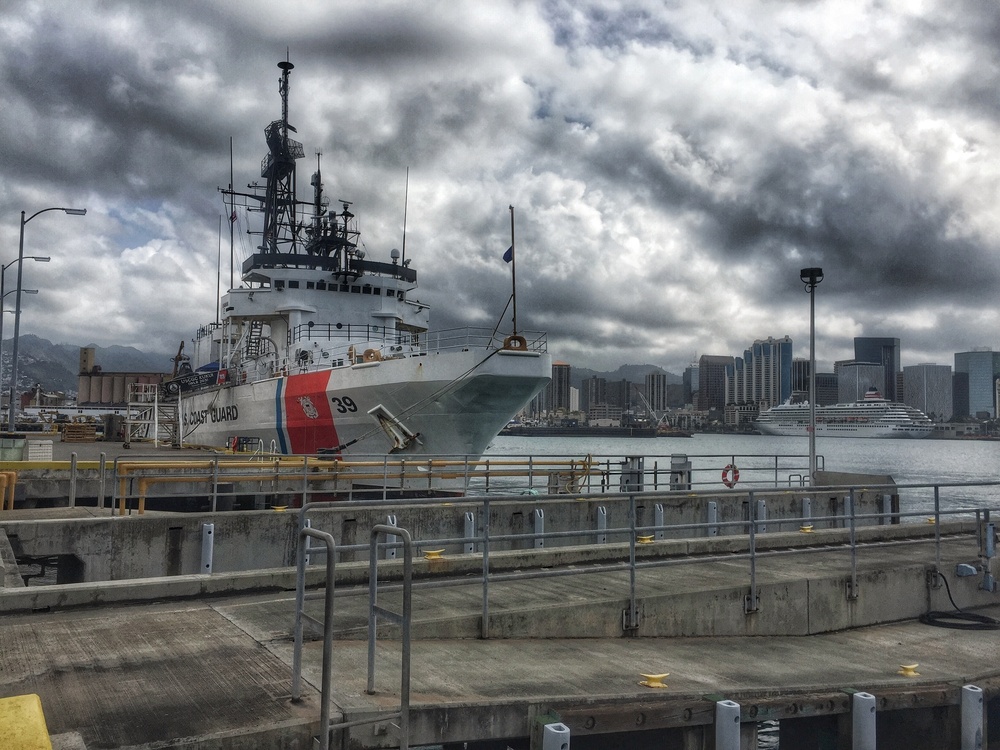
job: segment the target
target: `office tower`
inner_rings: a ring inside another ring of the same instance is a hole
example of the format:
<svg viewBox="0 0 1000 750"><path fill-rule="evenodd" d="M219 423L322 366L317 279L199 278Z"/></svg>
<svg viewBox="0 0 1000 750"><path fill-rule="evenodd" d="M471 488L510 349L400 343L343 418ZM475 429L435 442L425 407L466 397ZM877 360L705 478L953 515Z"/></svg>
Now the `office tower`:
<svg viewBox="0 0 1000 750"><path fill-rule="evenodd" d="M655 412L662 412L667 410L668 406L667 383L667 377L665 373L659 372L650 372L645 377L645 397L651 409Z"/></svg>
<svg viewBox="0 0 1000 750"><path fill-rule="evenodd" d="M733 366L735 361L732 356L712 355L702 355L699 360L698 371L698 409L704 411L712 409L724 409L726 396L725 389L726 369L727 365Z"/></svg>
<svg viewBox="0 0 1000 750"><path fill-rule="evenodd" d="M926 364L904 367L904 403L925 413L937 422L945 422L951 419L953 412L953 396L952 369L949 365Z"/></svg>
<svg viewBox="0 0 1000 750"><path fill-rule="evenodd" d="M857 337L854 339L855 355L854 360L859 363L871 363L880 365L883 371L882 378L882 393L884 398L890 401L901 401L902 394L897 393L897 375L900 371L900 340L896 338L874 337Z"/></svg>
<svg viewBox="0 0 1000 750"><path fill-rule="evenodd" d="M570 396L570 376L571 368L569 364L562 362L552 362L552 379L547 387L547 391L550 395L547 399L547 406L550 414L561 410L565 413L569 412L571 407Z"/></svg>
<svg viewBox="0 0 1000 750"><path fill-rule="evenodd" d="M885 395L885 385L884 381L885 369L881 364L847 360L835 362L835 373L838 384L838 402L847 403L862 400L869 389L873 388L877 389L884 399Z"/></svg>
<svg viewBox="0 0 1000 750"><path fill-rule="evenodd" d="M955 417L964 417L968 416L992 418L996 416L995 395L995 381L1000 375L1000 354L988 348L983 348L955 354L953 389L953 413Z"/></svg>

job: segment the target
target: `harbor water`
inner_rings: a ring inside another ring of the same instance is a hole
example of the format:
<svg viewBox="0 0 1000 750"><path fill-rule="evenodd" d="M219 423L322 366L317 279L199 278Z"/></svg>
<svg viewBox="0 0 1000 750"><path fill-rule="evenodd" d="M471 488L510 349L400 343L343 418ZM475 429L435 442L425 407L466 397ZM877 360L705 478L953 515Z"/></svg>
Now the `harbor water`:
<svg viewBox="0 0 1000 750"><path fill-rule="evenodd" d="M816 438L816 448L819 468L829 471L890 476L897 485L925 485L900 490L903 512L925 513L934 511L934 484L1000 482L1000 442L980 440L888 439L868 438ZM491 443L487 454L499 456L558 455L581 457L588 455L659 457L660 467L669 466L669 456L679 454L689 456L698 482L721 477L721 470L732 462L751 461L747 457L786 457L781 466L798 467L778 472L775 483L793 486L807 473L809 442L796 437L697 433L689 438L516 437L500 435ZM940 487L939 498L942 511L963 507L998 508L999 486Z"/></svg>

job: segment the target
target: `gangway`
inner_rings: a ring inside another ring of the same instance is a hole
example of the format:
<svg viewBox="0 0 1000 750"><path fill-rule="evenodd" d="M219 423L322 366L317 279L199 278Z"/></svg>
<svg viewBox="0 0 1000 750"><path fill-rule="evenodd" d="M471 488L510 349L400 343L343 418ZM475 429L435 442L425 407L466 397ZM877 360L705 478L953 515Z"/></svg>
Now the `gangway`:
<svg viewBox="0 0 1000 750"><path fill-rule="evenodd" d="M160 385L153 383L130 383L129 388L129 400L126 418L125 446L134 441L142 441L175 446L180 446L180 426L178 416L179 400L166 402L161 400Z"/></svg>

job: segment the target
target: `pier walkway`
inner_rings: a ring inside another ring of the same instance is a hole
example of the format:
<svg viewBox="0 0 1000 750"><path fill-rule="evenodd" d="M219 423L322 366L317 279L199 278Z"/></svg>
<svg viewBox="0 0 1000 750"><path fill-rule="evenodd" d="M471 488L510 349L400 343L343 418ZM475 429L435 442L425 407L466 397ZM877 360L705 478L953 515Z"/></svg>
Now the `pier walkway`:
<svg viewBox="0 0 1000 750"><path fill-rule="evenodd" d="M845 571L846 552L831 529L807 554L762 556L756 564L757 603L747 602L746 561L725 560L733 540L720 538L715 549L676 555L672 565L638 569L637 623L626 623L625 569L578 573L588 565L564 549L543 564L575 575L499 579L489 583L489 639L483 639L481 578L458 565L421 560L414 583L408 747L528 748L544 722L559 722L571 732L573 748L712 748L715 702L725 699L739 703L744 747L754 747L758 724L778 720L784 748L849 747L851 695L856 690L875 695L880 749L956 747L959 693L969 683L983 689L989 706L1000 692L1000 631L935 628L913 619L928 610L952 610L949 593L960 606L1000 617L996 595L978 590L979 578L954 576L955 567L975 554L969 526L956 522L944 535L939 554L946 589L933 572L934 540L925 534L876 545L875 530L858 558L855 592ZM32 600L32 612L10 603L28 591L1 594L0 696L38 693L57 748L309 748L318 729L323 642L313 633L303 652L304 700L290 701L294 604L293 577L286 571L263 571L259 593L178 598L181 584L201 586L215 575L94 583L91 601L120 598L122 603L68 608L70 586L51 586ZM334 610L332 722L357 722L400 709L403 645L394 626L381 631L376 654L374 695L366 693L368 587L353 583L363 565L339 564ZM333 732L331 748L400 747L399 719L378 719ZM399 608L400 587L391 581L379 596L380 607ZM517 550L526 570L553 550ZM322 614L322 591L311 591L307 613ZM639 684L666 672L663 690ZM898 674L908 664L918 664L916 677Z"/></svg>

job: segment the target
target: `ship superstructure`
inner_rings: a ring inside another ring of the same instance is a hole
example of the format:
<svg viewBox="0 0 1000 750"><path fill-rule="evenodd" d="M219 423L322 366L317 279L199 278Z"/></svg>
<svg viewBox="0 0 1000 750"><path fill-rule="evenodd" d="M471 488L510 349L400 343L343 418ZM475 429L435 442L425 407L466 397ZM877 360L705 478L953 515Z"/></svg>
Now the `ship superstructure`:
<svg viewBox="0 0 1000 750"><path fill-rule="evenodd" d="M885 400L877 390L871 388L863 399L855 402L815 407L816 436L829 437L923 438L933 434L934 424L926 415L914 408L904 404ZM754 423L762 434L792 436L807 435L810 424L810 410L808 402L782 404L763 412Z"/></svg>

